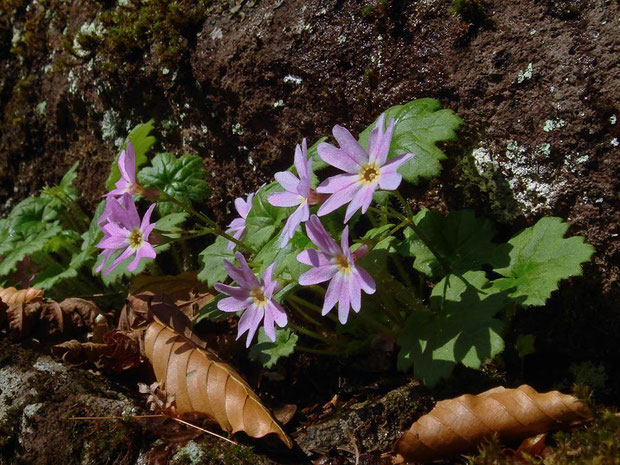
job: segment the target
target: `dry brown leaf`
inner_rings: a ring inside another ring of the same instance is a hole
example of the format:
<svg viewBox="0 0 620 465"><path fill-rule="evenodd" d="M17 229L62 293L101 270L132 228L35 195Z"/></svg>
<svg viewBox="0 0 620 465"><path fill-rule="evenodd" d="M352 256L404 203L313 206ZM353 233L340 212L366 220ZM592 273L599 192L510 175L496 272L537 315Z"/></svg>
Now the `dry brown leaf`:
<svg viewBox="0 0 620 465"><path fill-rule="evenodd" d="M193 298L195 293L203 293L208 291L207 286L199 281L195 272L185 272L175 276L160 276L138 275L132 278L129 292L132 296L147 291L156 294L169 295L174 301L187 301Z"/></svg>
<svg viewBox="0 0 620 465"><path fill-rule="evenodd" d="M587 407L575 397L555 391L540 394L528 385L523 385L516 389L495 388L478 395L466 395L438 402L432 411L415 422L396 444L395 451L411 462L436 460L449 457L475 449L483 440L495 434L503 441L511 441L562 428L589 418L590 413Z"/></svg>
<svg viewBox="0 0 620 465"><path fill-rule="evenodd" d="M14 287L4 288L0 288L0 300L4 302L8 305L19 304L24 304L41 301L43 297L44 291L36 288L31 288L18 290Z"/></svg>
<svg viewBox="0 0 620 465"><path fill-rule="evenodd" d="M52 354L67 363L76 366L80 366L88 363L92 363L99 369L109 372L120 372L138 366L142 361L140 353L140 345L137 336L131 333L128 334L117 331L107 332L102 343L84 343L74 340L55 345L51 349Z"/></svg>
<svg viewBox="0 0 620 465"><path fill-rule="evenodd" d="M249 386L233 368L219 360L215 354L194 344L156 319L148 327L144 336L144 345L147 358L151 361L157 380L169 395L174 395L177 414L182 415L186 413L198 412L215 419L223 430L232 433L242 431L252 437L259 438L274 432L288 447L292 447L292 442Z"/></svg>
<svg viewBox="0 0 620 465"><path fill-rule="evenodd" d="M107 349L107 345L102 343L83 343L77 340L71 340L51 347L52 355L60 359L64 362L73 366L80 366L88 362L96 363L103 355Z"/></svg>
<svg viewBox="0 0 620 465"><path fill-rule="evenodd" d="M99 314L95 319L92 325L92 343L102 343L105 335L111 330L107 320L103 314Z"/></svg>
<svg viewBox="0 0 620 465"><path fill-rule="evenodd" d="M42 306L41 302L35 302L37 303L23 304L16 304L9 306L6 312L9 330L9 336L13 339L20 339L30 334L40 317Z"/></svg>

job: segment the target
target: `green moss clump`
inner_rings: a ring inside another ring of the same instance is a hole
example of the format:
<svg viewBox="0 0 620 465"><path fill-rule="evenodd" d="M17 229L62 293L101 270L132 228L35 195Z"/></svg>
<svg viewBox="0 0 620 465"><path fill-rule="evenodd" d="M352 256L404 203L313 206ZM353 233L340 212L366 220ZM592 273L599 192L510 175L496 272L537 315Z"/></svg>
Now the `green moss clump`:
<svg viewBox="0 0 620 465"><path fill-rule="evenodd" d="M532 457L525 455L519 458L519 463L523 465L620 465L620 417L617 412L605 410L598 413L593 423L574 432L557 432L549 442L551 447L550 452L545 452L543 457ZM468 459L467 465L512 465L516 463L514 455L506 454L505 447L495 440L491 440L481 448L477 456Z"/></svg>
<svg viewBox="0 0 620 465"><path fill-rule="evenodd" d="M560 19L569 20L577 19L580 15L581 11L586 7L587 0L550 0L548 3L549 12L554 16Z"/></svg>
<svg viewBox="0 0 620 465"><path fill-rule="evenodd" d="M123 74L130 75L137 72L142 64L145 56L150 55L157 67L176 69L189 52L189 45L195 41L207 14L207 0L132 0L126 5L119 5L104 11L96 20L99 24L96 30L78 32L70 48L78 58L85 59L97 55L96 66L106 74ZM80 53L76 53L74 43L80 47Z"/></svg>

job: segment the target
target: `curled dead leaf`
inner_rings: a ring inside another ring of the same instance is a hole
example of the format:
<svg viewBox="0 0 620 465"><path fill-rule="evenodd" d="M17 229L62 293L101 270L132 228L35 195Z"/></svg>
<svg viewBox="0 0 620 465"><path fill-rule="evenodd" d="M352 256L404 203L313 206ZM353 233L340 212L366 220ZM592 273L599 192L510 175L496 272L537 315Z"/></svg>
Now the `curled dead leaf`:
<svg viewBox="0 0 620 465"><path fill-rule="evenodd" d="M466 395L438 402L433 410L419 419L403 435L395 445L396 452L411 462L422 462L445 458L473 450L484 440L495 434L503 441L512 441L568 426L587 419L591 416L588 408L574 396L563 394L557 391L539 393L526 384L516 389L495 388L478 395Z"/></svg>
<svg viewBox="0 0 620 465"><path fill-rule="evenodd" d="M51 349L52 354L63 361L74 366L80 366L91 362L97 368L109 372L120 372L138 366L142 361L139 340L135 334L113 331L107 333L104 337L102 343L81 342L74 340L55 345Z"/></svg>
<svg viewBox="0 0 620 465"><path fill-rule="evenodd" d="M241 430L252 437L259 438L274 432L290 449L293 443L249 386L232 367L220 361L216 355L192 342L155 319L148 327L144 335L144 347L147 358L151 361L157 379L168 395L174 395L176 411L179 415L196 412L204 414L214 419L224 431L235 433Z"/></svg>
<svg viewBox="0 0 620 465"><path fill-rule="evenodd" d="M43 297L44 291L36 288L30 288L18 290L14 287L4 288L0 288L0 300L4 302L8 305L19 304L24 304L41 301Z"/></svg>
<svg viewBox="0 0 620 465"><path fill-rule="evenodd" d="M30 334L37 323L40 317L42 305L39 301L35 303L25 304L16 304L9 306L6 313L9 331L9 335L12 339L17 340L25 337Z"/></svg>

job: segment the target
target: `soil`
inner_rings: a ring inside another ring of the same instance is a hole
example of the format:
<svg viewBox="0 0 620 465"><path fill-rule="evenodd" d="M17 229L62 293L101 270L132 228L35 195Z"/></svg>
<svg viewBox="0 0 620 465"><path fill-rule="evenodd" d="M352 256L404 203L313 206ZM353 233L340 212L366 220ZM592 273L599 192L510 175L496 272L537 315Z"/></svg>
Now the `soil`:
<svg viewBox="0 0 620 465"><path fill-rule="evenodd" d="M74 161L81 161L78 180L85 208L92 210L102 195L110 164L129 128L155 117L159 151L199 154L211 176L212 195L205 206L219 219L230 220L233 198L254 190L291 163L294 147L304 136L312 143L339 122L357 134L389 106L431 96L466 120L458 141L442 146L448 157L440 177L410 188L407 194L414 208L433 207L446 211L468 207L494 219L503 238L547 215L561 216L571 223L570 233L581 235L598 250L582 276L562 284L546 306L518 313L506 346L514 344L517 334L536 334L536 353L521 361L507 355L502 369L514 374L506 382L514 384L525 379L539 389L567 387L574 381L570 369L588 362L603 368L609 382L600 399L617 403L620 381L616 342L620 327L618 304L620 214L617 209L620 126L620 74L617 21L620 5L612 0L494 0L462 2L470 6L456 13L450 0L309 1L305 0L215 1L206 7L199 26L183 30L184 45L172 63L163 59L155 45L111 68L113 58L97 49L79 51L74 37L105 10L117 8L114 2L89 0L68 2L3 0L0 5L0 214L7 212L18 200L59 179ZM323 402L341 390L332 385ZM382 387L373 397L380 397L390 391ZM197 7L200 1L178 2Z"/></svg>

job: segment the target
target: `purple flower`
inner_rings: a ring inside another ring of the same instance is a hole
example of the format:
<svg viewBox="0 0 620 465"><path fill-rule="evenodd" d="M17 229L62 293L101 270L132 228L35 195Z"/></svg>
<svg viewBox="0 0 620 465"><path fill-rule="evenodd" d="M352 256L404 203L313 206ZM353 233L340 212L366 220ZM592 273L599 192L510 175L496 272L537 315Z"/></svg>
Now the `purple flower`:
<svg viewBox="0 0 620 465"><path fill-rule="evenodd" d="M140 187L136 181L136 167L135 152L130 140L128 140L126 150L123 150L118 160L118 166L122 177L115 183L116 188L106 194L105 196L120 196L126 193L134 194L136 193L140 193Z"/></svg>
<svg viewBox="0 0 620 465"><path fill-rule="evenodd" d="M141 221L131 194L124 193L120 201L109 197L110 206L106 224L102 226L104 237L96 247L102 249L103 261L97 268L97 272L101 271L111 256L117 251L124 249L104 272L106 276L121 262L135 254L135 258L128 264L128 271L135 271L141 258L155 258L156 253L152 245L148 242L149 236L156 225L149 220L156 204L151 204Z"/></svg>
<svg viewBox="0 0 620 465"><path fill-rule="evenodd" d="M355 264L356 260L368 253L368 246L364 245L352 253L349 247L348 238L348 226L344 227L340 247L330 236L316 215L312 215L306 226L307 235L320 250L309 249L302 252L296 258L300 262L314 267L301 275L299 279L299 285L311 285L320 283L330 280L321 313L325 315L338 303L338 316L341 323L345 324L348 318L350 306L357 313L361 307L361 291L372 295L376 290L376 286L372 277L362 268Z"/></svg>
<svg viewBox="0 0 620 465"><path fill-rule="evenodd" d="M230 234L234 233L233 236L236 240L241 240L245 232L245 227L246 219L252 207L252 201L255 193L250 193L245 201L240 197L234 200L235 207L240 216L240 217L233 220L228 226L226 233ZM228 250L233 250L236 244L230 240L227 246Z"/></svg>
<svg viewBox="0 0 620 465"><path fill-rule="evenodd" d="M362 209L362 213L366 212L372 201L373 195L378 187L385 190L395 190L400 184L402 177L397 171L400 166L414 156L410 153L401 155L393 158L386 162L394 128L394 119L391 120L384 132L385 114L382 114L375 127L371 132L368 142L368 152L363 148L347 129L338 125L333 127L333 134L340 145L340 149L328 143L321 143L318 147L318 153L325 162L346 172L326 179L317 189L318 193L332 194L318 211L319 217L327 214L348 203L345 218L345 224L357 210Z"/></svg>
<svg viewBox="0 0 620 465"><path fill-rule="evenodd" d="M284 227L280 238L281 240L280 246L283 248L294 235L297 228L301 223L308 220L310 213L309 205L316 200L316 195L312 196L313 192L310 186L312 174L312 160L307 158L307 143L305 138L301 146L297 144L295 152L294 164L299 178L289 171L283 171L275 174L275 178L286 191L275 193L269 196L268 200L271 205L279 207L288 207L299 206L289 217Z"/></svg>
<svg viewBox="0 0 620 465"><path fill-rule="evenodd" d="M276 264L274 263L268 267L260 281L251 270L242 254L237 252L235 256L240 265L239 269L232 264L228 260L224 260L224 266L229 275L240 287L231 286L220 283L215 284L215 289L229 296L219 301L217 305L218 309L225 312L234 312L245 310L239 321L237 340L243 333L248 332L246 347L249 346L263 318L265 334L275 343L275 332L274 323L283 328L287 323L287 315L281 306L271 298L279 283L271 278Z"/></svg>

